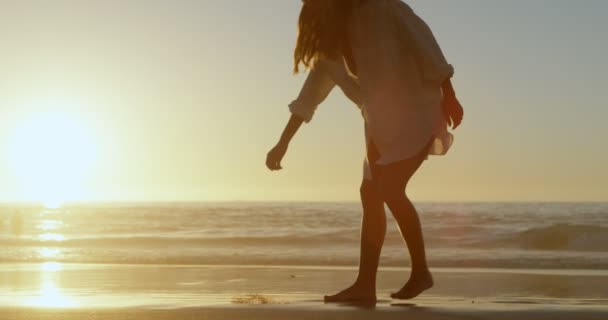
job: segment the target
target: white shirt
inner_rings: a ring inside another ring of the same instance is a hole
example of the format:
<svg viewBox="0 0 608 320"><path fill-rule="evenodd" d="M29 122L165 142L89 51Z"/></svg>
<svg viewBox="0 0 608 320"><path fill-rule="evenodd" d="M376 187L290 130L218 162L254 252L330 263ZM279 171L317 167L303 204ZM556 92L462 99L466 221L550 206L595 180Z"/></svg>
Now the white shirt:
<svg viewBox="0 0 608 320"><path fill-rule="evenodd" d="M454 74L452 66L448 64L430 29L425 22L416 15L409 6L399 0L373 0L365 3L355 9L349 22L348 33L354 60L357 66L357 77L348 71L344 61L321 60L310 72L297 99L289 105L290 111L307 122L311 120L318 105L322 103L336 85L360 108L365 122L366 143L373 141L380 155L376 164L385 165L416 156L434 138L429 154L444 155L453 143L453 137L447 130L447 125L442 109L442 83ZM371 173L367 159L364 163L364 177L371 180Z"/></svg>

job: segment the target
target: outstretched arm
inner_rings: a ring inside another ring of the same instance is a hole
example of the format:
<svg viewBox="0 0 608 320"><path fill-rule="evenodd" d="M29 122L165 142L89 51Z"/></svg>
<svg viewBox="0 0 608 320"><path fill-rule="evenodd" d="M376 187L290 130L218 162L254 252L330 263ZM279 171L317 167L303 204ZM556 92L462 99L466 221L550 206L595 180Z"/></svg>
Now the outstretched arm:
<svg viewBox="0 0 608 320"><path fill-rule="evenodd" d="M289 109L292 114L284 130L278 143L271 150L267 155L266 162L266 166L273 171L282 169L281 162L288 148L290 142L301 126L303 122L309 122L312 118L316 110L318 105L322 103L336 85L327 70L326 61L319 61L313 70L311 70L307 78L297 99L290 104Z"/></svg>
<svg viewBox="0 0 608 320"><path fill-rule="evenodd" d="M281 161L285 154L288 148L289 144L293 137L301 126L304 121L303 119L296 115L291 115L291 116L285 128L284 129L280 139L276 146L267 154L266 165L269 169L273 171L282 169L281 165Z"/></svg>
<svg viewBox="0 0 608 320"><path fill-rule="evenodd" d="M447 120L449 126L453 126L453 130L459 127L463 119L464 112L463 108L460 103L456 97L455 91L452 84L450 78L444 82L442 86L443 96L443 110Z"/></svg>

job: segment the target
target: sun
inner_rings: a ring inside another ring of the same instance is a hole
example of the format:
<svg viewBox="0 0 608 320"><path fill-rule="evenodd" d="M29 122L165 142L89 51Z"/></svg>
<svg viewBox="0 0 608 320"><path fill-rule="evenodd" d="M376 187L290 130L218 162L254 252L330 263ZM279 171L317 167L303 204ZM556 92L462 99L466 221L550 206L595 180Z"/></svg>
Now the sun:
<svg viewBox="0 0 608 320"><path fill-rule="evenodd" d="M9 142L9 159L12 172L19 185L22 198L43 203L46 207L53 208L59 207L64 201L78 200L83 190L83 185L91 173L97 156L97 149L92 135L85 123L74 114L65 112L41 112L27 115L16 127Z"/></svg>

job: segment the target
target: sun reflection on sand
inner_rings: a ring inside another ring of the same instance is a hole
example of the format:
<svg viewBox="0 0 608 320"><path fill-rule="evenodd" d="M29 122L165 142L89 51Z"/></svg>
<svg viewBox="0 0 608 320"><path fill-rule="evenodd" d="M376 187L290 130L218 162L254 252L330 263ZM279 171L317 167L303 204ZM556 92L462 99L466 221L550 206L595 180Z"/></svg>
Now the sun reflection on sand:
<svg viewBox="0 0 608 320"><path fill-rule="evenodd" d="M47 272L55 272L63 270L63 266L61 263L55 262L46 262L41 265L41 270Z"/></svg>
<svg viewBox="0 0 608 320"><path fill-rule="evenodd" d="M34 296L25 300L24 305L33 307L56 308L63 308L76 307L77 305L75 301L69 296L62 292L61 288L58 284L58 274L63 268L62 263L52 262L41 263L41 269L40 287Z"/></svg>

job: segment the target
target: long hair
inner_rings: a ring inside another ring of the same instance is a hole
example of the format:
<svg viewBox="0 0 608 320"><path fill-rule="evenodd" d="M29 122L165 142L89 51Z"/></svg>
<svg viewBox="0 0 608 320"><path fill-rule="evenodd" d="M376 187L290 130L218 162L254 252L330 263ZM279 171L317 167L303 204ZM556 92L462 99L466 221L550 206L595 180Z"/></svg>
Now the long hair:
<svg viewBox="0 0 608 320"><path fill-rule="evenodd" d="M318 60L322 58L335 59L340 56L345 45L347 45L347 27L348 19L354 7L360 0L303 0L303 4L298 23L299 31L296 47L294 53L294 73L299 73L301 64L307 69L313 68Z"/></svg>

